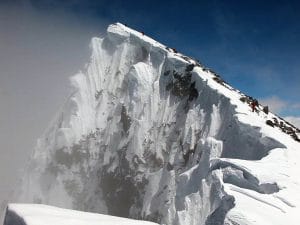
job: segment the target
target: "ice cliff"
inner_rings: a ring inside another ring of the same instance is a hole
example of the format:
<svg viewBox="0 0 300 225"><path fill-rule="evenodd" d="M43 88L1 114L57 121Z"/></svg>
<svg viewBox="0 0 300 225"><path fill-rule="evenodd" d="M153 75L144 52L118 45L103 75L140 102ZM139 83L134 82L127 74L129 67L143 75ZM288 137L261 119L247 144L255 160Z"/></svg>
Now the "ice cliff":
<svg viewBox="0 0 300 225"><path fill-rule="evenodd" d="M217 225L222 224L235 225L254 224L265 225L300 224L300 178L298 174L300 157L299 130L271 113L264 113L260 105L258 113L252 112L247 102L250 98L231 87L218 76L195 60L185 56L124 25L118 23L109 26L104 37L92 39L90 46L92 51L91 59L85 70L70 78L73 91L62 109L38 142L22 181L19 201L48 204L80 210L153 221L158 223L172 225Z"/></svg>

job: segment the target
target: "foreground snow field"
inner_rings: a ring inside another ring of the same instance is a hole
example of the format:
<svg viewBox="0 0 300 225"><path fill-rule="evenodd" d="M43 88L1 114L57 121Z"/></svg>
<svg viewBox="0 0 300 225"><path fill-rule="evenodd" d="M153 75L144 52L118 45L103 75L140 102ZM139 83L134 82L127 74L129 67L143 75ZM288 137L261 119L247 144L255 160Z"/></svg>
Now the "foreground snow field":
<svg viewBox="0 0 300 225"><path fill-rule="evenodd" d="M118 217L111 216L84 212L72 210L59 208L56 207L38 204L9 204L7 210L4 225L153 225L157 224L152 222L140 221Z"/></svg>
<svg viewBox="0 0 300 225"><path fill-rule="evenodd" d="M100 38L93 38L91 42L92 56L84 71L70 78L73 91L63 107L44 134L38 141L20 186L18 201L22 202L50 204L62 207L152 221L163 224L174 225L281 225L285 224L300 225L300 163L299 130L270 112L263 112L263 106L259 105L257 112L252 112L249 103L253 100L224 82L220 76L206 68L197 61L179 53L174 49L164 46L143 34L118 23L109 26L106 35Z"/></svg>

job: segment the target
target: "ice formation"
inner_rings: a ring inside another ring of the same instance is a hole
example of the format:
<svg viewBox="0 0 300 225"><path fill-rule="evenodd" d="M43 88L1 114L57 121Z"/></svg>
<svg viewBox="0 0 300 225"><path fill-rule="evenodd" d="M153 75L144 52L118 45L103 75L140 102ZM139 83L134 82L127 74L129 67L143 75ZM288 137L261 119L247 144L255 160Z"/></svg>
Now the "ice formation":
<svg viewBox="0 0 300 225"><path fill-rule="evenodd" d="M259 105L259 113L253 112L247 103L249 98L225 83L219 76L196 61L179 53L175 50L167 47L139 32L118 23L109 26L104 37L91 39L92 56L86 69L71 78L73 92L62 109L38 142L23 178L18 201L40 203L86 211L152 221L162 224L175 225L217 225L221 224L236 225L265 225L300 224L300 178L298 174L300 157L299 130L271 113L265 114ZM280 128L286 126L293 133L283 132Z"/></svg>

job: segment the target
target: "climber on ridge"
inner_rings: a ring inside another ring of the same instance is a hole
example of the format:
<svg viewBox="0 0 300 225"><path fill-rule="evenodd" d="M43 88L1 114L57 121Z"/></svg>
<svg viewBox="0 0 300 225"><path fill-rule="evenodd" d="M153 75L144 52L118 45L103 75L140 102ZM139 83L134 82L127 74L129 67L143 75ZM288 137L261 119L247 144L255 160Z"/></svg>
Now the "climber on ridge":
<svg viewBox="0 0 300 225"><path fill-rule="evenodd" d="M252 112L257 111L256 107L258 107L258 102L255 98L251 103Z"/></svg>

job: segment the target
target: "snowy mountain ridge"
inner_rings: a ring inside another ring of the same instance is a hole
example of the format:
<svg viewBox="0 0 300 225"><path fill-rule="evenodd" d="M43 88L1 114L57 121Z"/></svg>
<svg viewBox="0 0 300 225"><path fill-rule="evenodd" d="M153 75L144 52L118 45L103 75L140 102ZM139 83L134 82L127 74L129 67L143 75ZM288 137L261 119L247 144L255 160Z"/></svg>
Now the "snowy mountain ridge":
<svg viewBox="0 0 300 225"><path fill-rule="evenodd" d="M299 224L300 197L297 193L300 185L300 180L298 174L300 154L299 130L271 113L265 114L259 105L259 113L253 112L247 103L251 99L228 85L216 74L200 65L197 61L159 43L139 32L118 23L108 26L106 37L93 38L91 42L92 56L86 70L72 77L71 82L74 90L61 111L38 142L22 182L20 201L48 204L80 210L153 221L162 224L233 224L286 224Z"/></svg>

